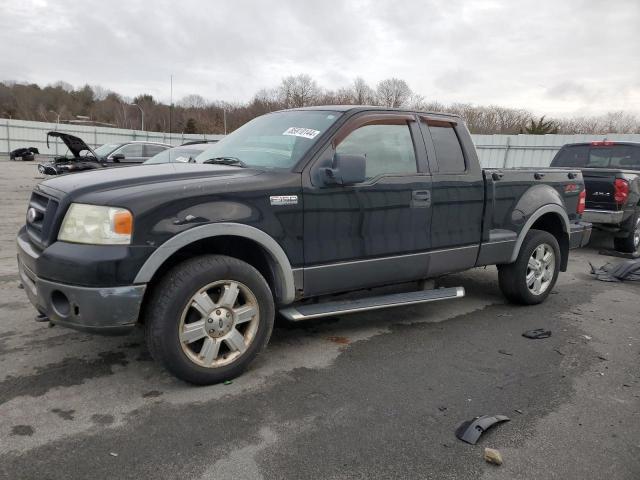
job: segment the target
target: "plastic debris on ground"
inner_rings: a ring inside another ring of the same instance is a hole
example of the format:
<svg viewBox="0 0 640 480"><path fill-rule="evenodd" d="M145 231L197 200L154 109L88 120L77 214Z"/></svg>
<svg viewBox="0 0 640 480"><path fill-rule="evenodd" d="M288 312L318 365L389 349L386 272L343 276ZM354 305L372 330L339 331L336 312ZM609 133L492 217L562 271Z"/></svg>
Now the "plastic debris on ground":
<svg viewBox="0 0 640 480"><path fill-rule="evenodd" d="M474 445L483 433L496 424L508 421L510 421L509 417L502 415L487 415L479 417L463 422L456 430L455 434L457 438L467 443Z"/></svg>
<svg viewBox="0 0 640 480"><path fill-rule="evenodd" d="M610 262L600 267L596 267L589 263L591 270L591 274L595 276L597 280L609 282L634 281L640 281L640 259L633 259L615 263Z"/></svg>
<svg viewBox="0 0 640 480"><path fill-rule="evenodd" d="M553 333L549 330L544 329L540 328L541 329L537 329L526 331L521 336L531 339L542 339L550 337Z"/></svg>

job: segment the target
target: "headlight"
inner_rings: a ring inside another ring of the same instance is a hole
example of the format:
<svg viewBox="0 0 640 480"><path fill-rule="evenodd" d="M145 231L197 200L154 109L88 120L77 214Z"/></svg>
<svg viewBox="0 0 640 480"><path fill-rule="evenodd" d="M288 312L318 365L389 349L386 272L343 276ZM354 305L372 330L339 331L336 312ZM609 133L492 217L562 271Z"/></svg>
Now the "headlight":
<svg viewBox="0 0 640 480"><path fill-rule="evenodd" d="M72 203L65 216L58 235L58 240L77 243L109 245L107 244L130 244L133 221L132 215L128 210L121 208Z"/></svg>

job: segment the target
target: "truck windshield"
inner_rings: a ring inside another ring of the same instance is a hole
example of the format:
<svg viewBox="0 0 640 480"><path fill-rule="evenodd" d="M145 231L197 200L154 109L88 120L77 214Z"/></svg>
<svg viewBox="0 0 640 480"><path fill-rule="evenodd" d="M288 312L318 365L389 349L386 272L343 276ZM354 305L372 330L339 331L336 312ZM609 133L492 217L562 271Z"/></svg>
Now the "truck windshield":
<svg viewBox="0 0 640 480"><path fill-rule="evenodd" d="M568 146L562 149L553 160L550 166L554 167L613 168L622 169L630 169L635 170L640 169L640 146L618 144L603 146L579 145Z"/></svg>
<svg viewBox="0 0 640 480"><path fill-rule="evenodd" d="M231 158L239 159L245 166L269 169L288 169L294 166L318 139L340 116L340 112L330 111L303 110L299 111L276 112L256 118L233 132L217 143L212 145L195 158L196 163L203 163L210 159Z"/></svg>

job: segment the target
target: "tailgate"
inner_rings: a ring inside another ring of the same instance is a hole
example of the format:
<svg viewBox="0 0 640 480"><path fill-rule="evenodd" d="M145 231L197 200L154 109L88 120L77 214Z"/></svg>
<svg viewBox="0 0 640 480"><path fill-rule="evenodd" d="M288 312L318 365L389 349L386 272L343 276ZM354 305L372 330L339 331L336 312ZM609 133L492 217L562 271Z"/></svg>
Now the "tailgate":
<svg viewBox="0 0 640 480"><path fill-rule="evenodd" d="M582 172L586 190L586 209L617 211L621 206L615 202L614 195L614 182L617 177L618 172L616 170L600 169L592 169L584 168Z"/></svg>

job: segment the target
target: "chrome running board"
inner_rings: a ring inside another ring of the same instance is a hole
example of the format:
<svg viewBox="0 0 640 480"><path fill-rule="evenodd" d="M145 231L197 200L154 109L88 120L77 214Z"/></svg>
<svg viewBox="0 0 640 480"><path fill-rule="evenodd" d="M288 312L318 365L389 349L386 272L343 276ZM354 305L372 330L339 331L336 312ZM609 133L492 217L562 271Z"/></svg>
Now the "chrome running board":
<svg viewBox="0 0 640 480"><path fill-rule="evenodd" d="M405 293L398 293L351 300L334 301L291 306L280 310L280 314L289 320L298 321L335 315L340 315L396 307L464 297L465 293L464 287L453 287Z"/></svg>

